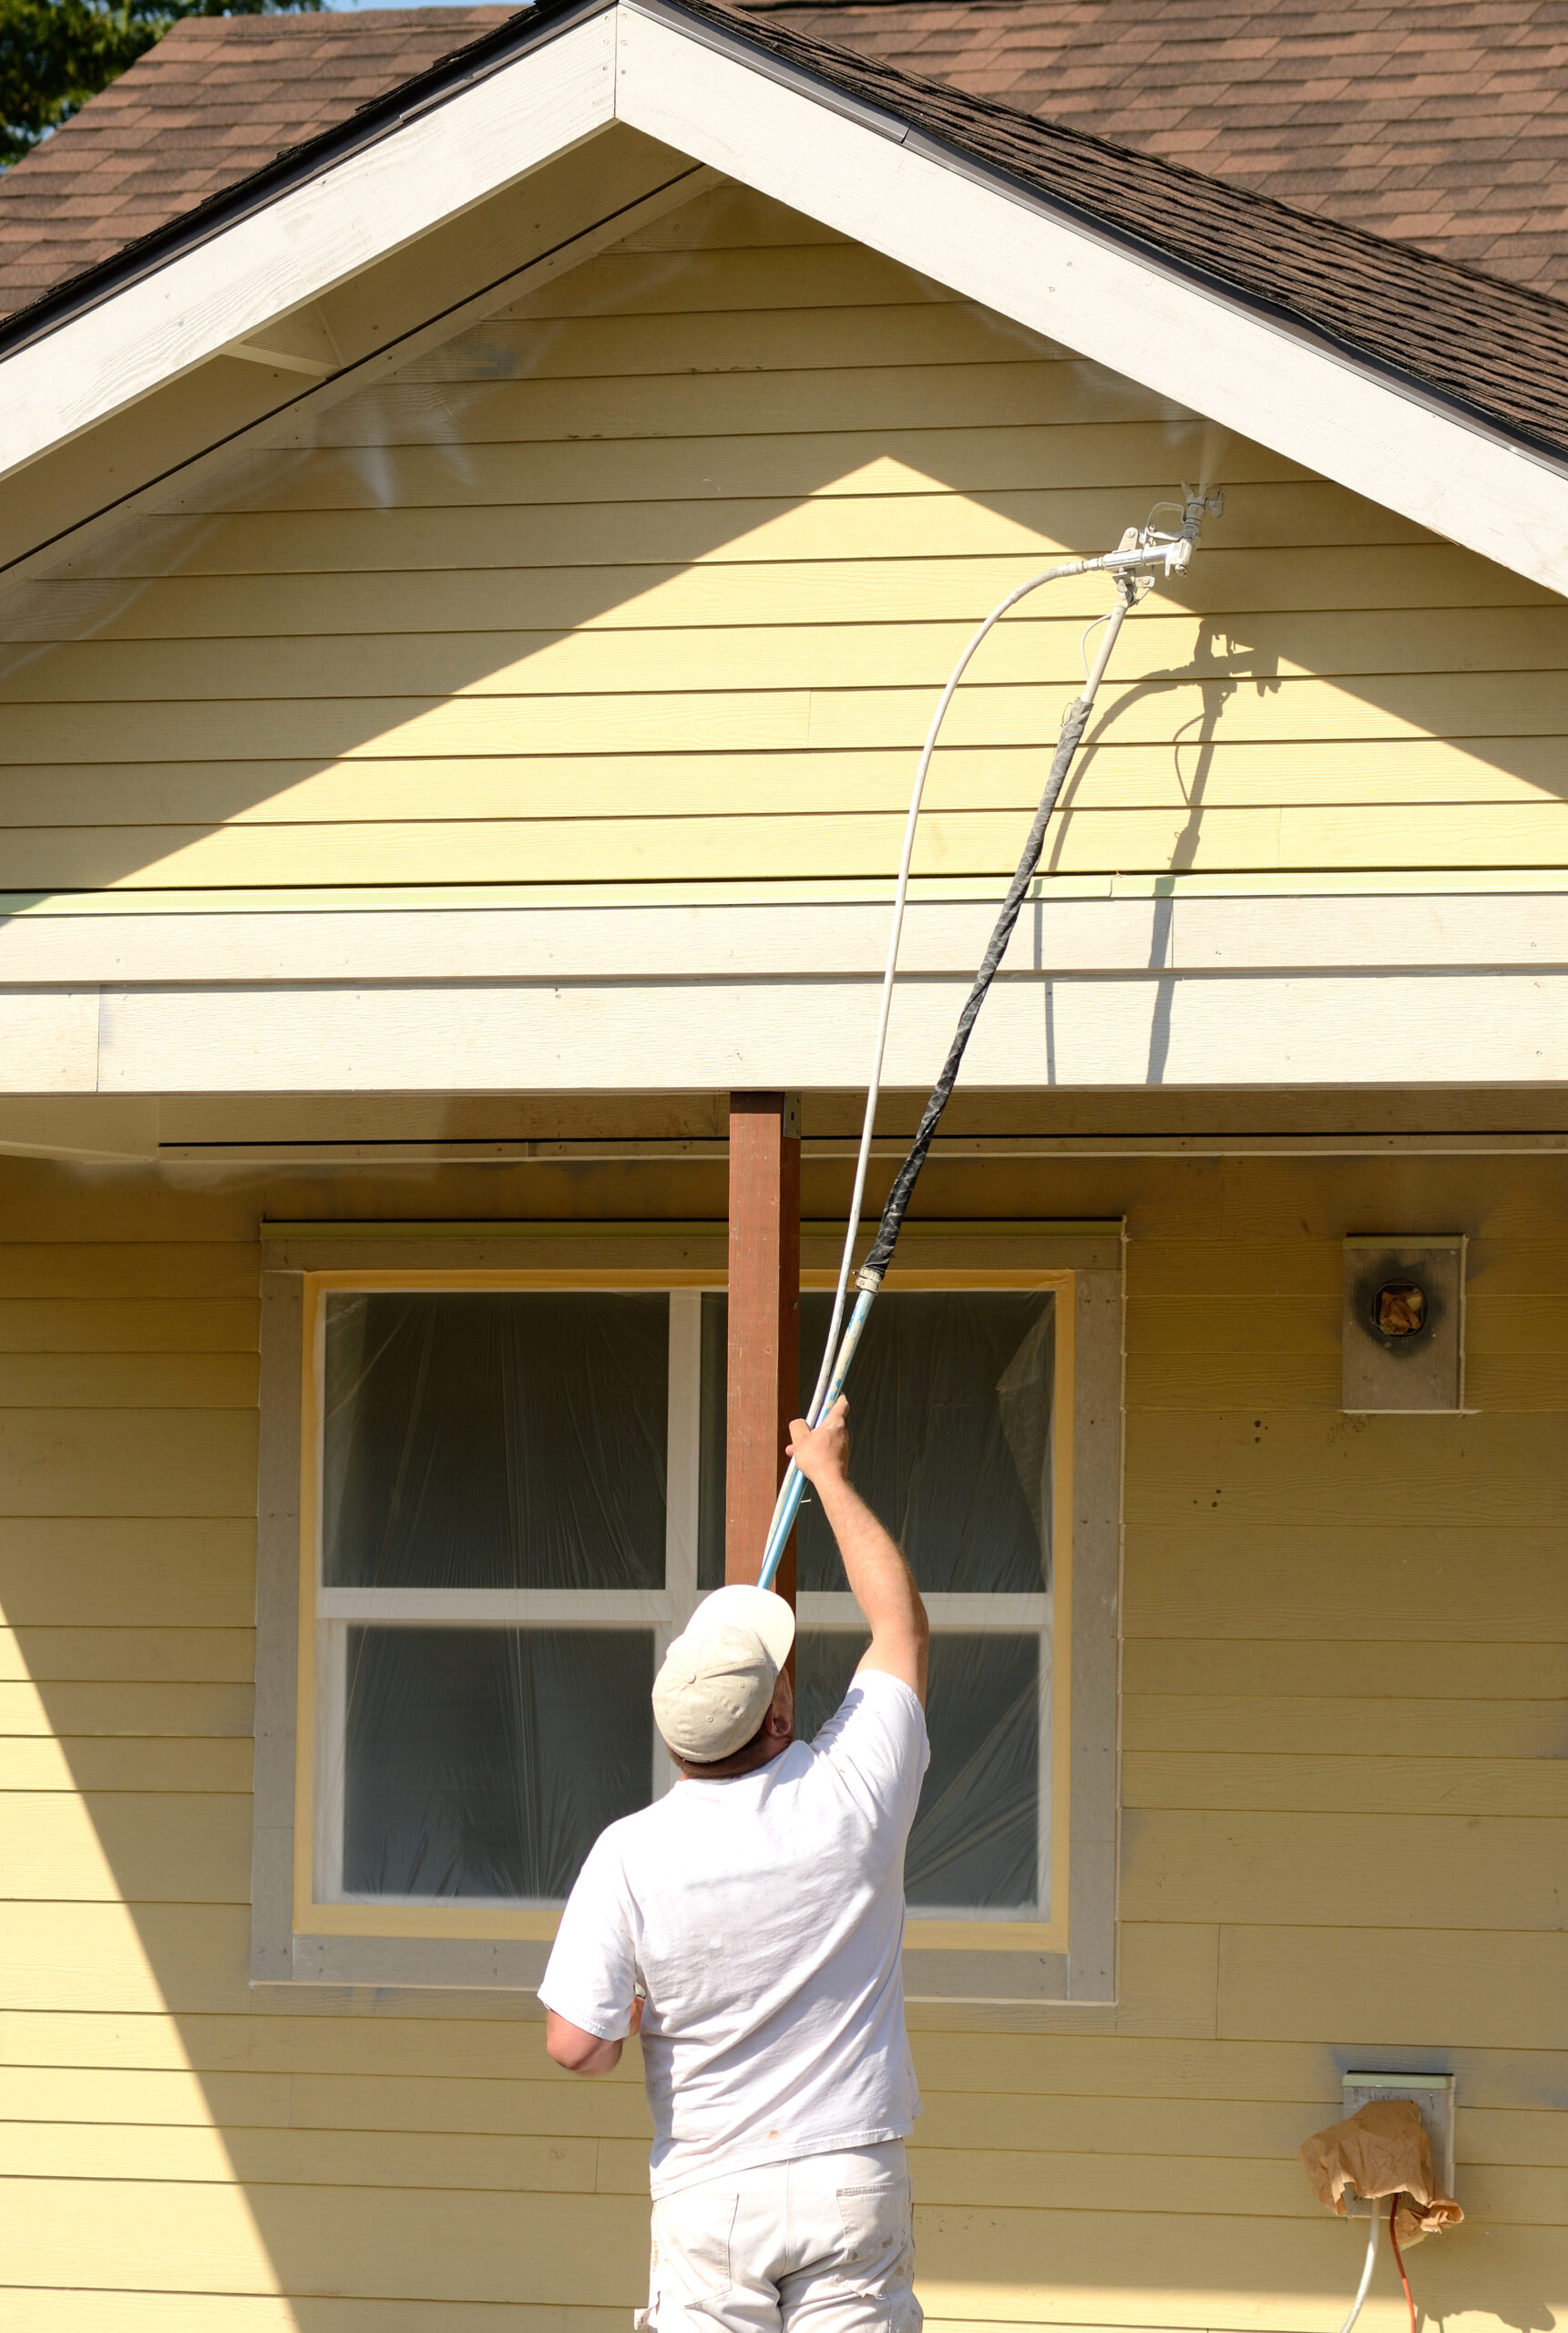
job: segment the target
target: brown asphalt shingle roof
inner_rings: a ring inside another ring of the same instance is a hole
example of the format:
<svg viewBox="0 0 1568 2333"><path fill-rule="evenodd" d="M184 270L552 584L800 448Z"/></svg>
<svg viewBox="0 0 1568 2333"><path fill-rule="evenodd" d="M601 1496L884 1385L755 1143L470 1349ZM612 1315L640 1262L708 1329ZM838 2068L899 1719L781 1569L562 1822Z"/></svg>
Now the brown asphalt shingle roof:
<svg viewBox="0 0 1568 2333"><path fill-rule="evenodd" d="M1224 180L1325 217L1425 248L1557 296L1568 296L1568 5L1558 0L1374 0L1337 6L1299 0L735 0L802 33Z"/></svg>
<svg viewBox="0 0 1568 2333"><path fill-rule="evenodd" d="M1303 212L1168 160L1154 159L794 33L778 11L743 15L712 0L667 0L672 16L710 25L716 34L893 118L911 148L929 144L1007 179L1152 255L1352 353L1358 360L1422 385L1511 434L1568 457L1568 304L1401 243ZM488 67L534 39L549 37L552 20L572 13L575 0L541 0L497 39L497 10L439 11L447 51L455 17L472 43L459 67L389 92L350 136L374 135L404 107L446 90L478 59ZM181 237L208 229L231 203L182 187L175 193L177 224L124 263L144 267ZM343 142L332 133L350 109L341 98L316 146L299 147L284 168L301 179ZM323 19L209 20L225 31L319 26ZM67 304L101 292L113 266L64 292ZM276 182L275 173L232 196L232 202L261 199ZM402 27L435 30L434 13L399 12ZM239 127L250 118L233 85L225 99ZM102 98L51 145L87 128ZM15 332L47 328L46 318L17 318ZM231 170L212 183L231 186L241 172ZM284 116L270 109L269 140ZM329 30L364 18L325 19ZM142 65L116 87L124 92Z"/></svg>
<svg viewBox="0 0 1568 2333"><path fill-rule="evenodd" d="M7 314L264 166L281 152L330 128L516 12L504 5L274 16L198 17L182 21L119 79L19 164L0 175L0 315Z"/></svg>
<svg viewBox="0 0 1568 2333"><path fill-rule="evenodd" d="M1363 0L1340 7L1298 0L736 0L739 7L886 63L1189 167L1301 209L1462 261L1489 273L1568 298L1568 0ZM72 123L0 180L0 315L9 313L393 88L513 13L507 6L187 20Z"/></svg>
<svg viewBox="0 0 1568 2333"><path fill-rule="evenodd" d="M794 34L777 11L740 18L753 39L790 65L900 118L949 151L971 157L1162 258L1343 346L1378 367L1409 378L1554 452L1568 453L1568 303L1482 275L1449 260L1298 211L1167 160L1141 156L1109 142ZM735 12L708 0L671 0L677 11L733 27Z"/></svg>

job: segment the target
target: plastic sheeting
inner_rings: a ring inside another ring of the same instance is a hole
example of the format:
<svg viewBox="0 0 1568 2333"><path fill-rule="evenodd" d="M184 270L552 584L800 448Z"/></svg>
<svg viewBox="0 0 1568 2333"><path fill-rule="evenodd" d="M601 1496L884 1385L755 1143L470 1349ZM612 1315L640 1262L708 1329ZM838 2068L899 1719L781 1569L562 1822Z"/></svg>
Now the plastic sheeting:
<svg viewBox="0 0 1568 2333"><path fill-rule="evenodd" d="M565 1896L600 1829L649 1800L654 1768L651 1628L589 1626L556 1613L549 1627L477 1626L465 1610L465 1595L485 1589L645 1590L663 1586L669 1330L666 1297L589 1292L423 1290L333 1293L326 1310L323 1577L325 1588L434 1591L429 1625L364 1615L331 1622L342 1681L343 1721L329 1804L342 1811L341 1891L352 1897L548 1900ZM1039 1592L1050 1576L1052 1299L1002 1292L887 1294L878 1303L853 1388L856 1478L902 1540L928 1591ZM941 1630L932 1643L930 1716L934 1752L907 1862L909 1900L918 1909L1038 1914L1049 1813L1040 1793L1041 1723L1049 1715L1049 1629ZM704 1299L702 1560L706 1585L723 1574L723 1299ZM865 1640L848 1632L805 1631L799 1644L800 1732L808 1738L840 1701ZM842 1590L842 1567L818 1512L803 1516L802 1587ZM803 1380L813 1376L829 1300L803 1300Z"/></svg>
<svg viewBox="0 0 1568 2333"><path fill-rule="evenodd" d="M879 1297L860 1346L848 1390L855 1485L904 1548L924 1592L1038 1592L1050 1586L1054 1300L1049 1293L894 1291ZM721 1584L723 1577L723 1371L726 1300L712 1295L703 1300L702 1493L699 1577L704 1588ZM808 1495L798 1526L798 1586L803 1592L843 1590L843 1572L830 1533ZM801 1297L800 1404L809 1401L829 1322L831 1298L813 1292Z"/></svg>
<svg viewBox="0 0 1568 2333"><path fill-rule="evenodd" d="M1054 1311L1050 1293L893 1291L880 1296L857 1356L850 1390L854 1481L904 1548L926 1593L1036 1593L1050 1586ZM1046 1917L1050 1806L1041 1791L1041 1728L1049 1743L1050 1632L938 1629L931 1643L928 1707L932 1755L907 1862L907 1896L914 1909ZM840 1702L866 1639L847 1631L803 1631L797 1653L798 1732L808 1739ZM704 1489L712 1503L703 1545L704 1585L722 1575L723 1299L705 1300ZM843 1567L819 1508L804 1505L799 1526L799 1586L804 1591L843 1591ZM809 1397L829 1319L830 1298L812 1293L802 1297L801 1403Z"/></svg>
<svg viewBox="0 0 1568 2333"><path fill-rule="evenodd" d="M1040 1660L1050 1636L997 1631L943 1631L931 1639L927 1703L932 1754L907 1857L906 1893L910 1907L927 1913L951 1911L1041 1917L1041 1826L1050 1817L1040 1798ZM808 1740L840 1704L867 1641L864 1634L804 1630L796 1641L797 1732Z"/></svg>
<svg viewBox="0 0 1568 2333"><path fill-rule="evenodd" d="M669 1310L664 1295L448 1290L333 1294L328 1300L325 1343L323 1578L325 1588L437 1591L436 1626L337 1622L344 1709L332 1803L342 1806L342 1890L348 1896L548 1899L564 1896L600 1828L648 1802L653 1769L652 1629L466 1627L465 1595L485 1589L649 1590L664 1585Z"/></svg>
<svg viewBox="0 0 1568 2333"><path fill-rule="evenodd" d="M327 1300L323 1474L323 1584L330 1587L605 1589L661 1588L664 1578L669 1306L664 1295L491 1291L378 1291L333 1295Z"/></svg>
<svg viewBox="0 0 1568 2333"><path fill-rule="evenodd" d="M356 1628L348 1630L349 1689L343 1801L343 1888L348 1896L550 1899L565 1896L600 1829L649 1802L652 1749L652 1636L648 1630Z"/></svg>

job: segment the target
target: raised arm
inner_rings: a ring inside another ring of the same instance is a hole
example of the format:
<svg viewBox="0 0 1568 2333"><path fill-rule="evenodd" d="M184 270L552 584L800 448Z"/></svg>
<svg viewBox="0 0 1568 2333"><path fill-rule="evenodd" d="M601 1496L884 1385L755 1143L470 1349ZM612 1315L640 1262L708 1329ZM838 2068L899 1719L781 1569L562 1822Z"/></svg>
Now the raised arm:
<svg viewBox="0 0 1568 2333"><path fill-rule="evenodd" d="M910 1686L925 1704L929 1622L910 1569L897 1546L850 1484L848 1475L847 1400L843 1396L815 1431L798 1418L791 1425L791 1452L799 1469L813 1486L839 1547L848 1584L871 1628L871 1643L858 1667L888 1672Z"/></svg>

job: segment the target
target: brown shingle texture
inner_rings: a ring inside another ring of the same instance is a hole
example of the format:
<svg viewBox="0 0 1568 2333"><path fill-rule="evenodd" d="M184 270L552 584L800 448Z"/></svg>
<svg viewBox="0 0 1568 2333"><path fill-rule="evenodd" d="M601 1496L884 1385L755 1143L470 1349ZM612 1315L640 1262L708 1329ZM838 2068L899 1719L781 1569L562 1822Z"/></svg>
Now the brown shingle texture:
<svg viewBox="0 0 1568 2333"><path fill-rule="evenodd" d="M1568 452L1568 304L1547 293L1495 279L1445 257L1292 207L1169 159L1154 158L795 31L780 10L743 14L710 0L671 0L677 12L704 21L902 120L911 129L1085 214L1160 256L1276 311L1557 454ZM395 81L371 87L354 70L361 16L216 20L184 29L212 43L193 62L223 54L222 118L242 160L214 161L214 144L173 94L189 77L169 76L162 114L176 181L137 214L136 233L181 216L316 128L332 128L370 97L402 98ZM48 151L78 134L77 151L109 156L76 180L46 173L41 154L0 191L15 201L26 173L36 170L40 213L68 237L79 204L108 204L90 231L115 250L129 239L123 210L114 209L115 148L87 148L93 116L115 118L108 91ZM506 11L390 12L371 26L440 42L428 63L505 23ZM292 69L313 53L340 59L336 103L300 89L291 113L277 97L277 77L259 70L269 57L291 63L290 90L312 76ZM522 34L556 13L548 1L518 23ZM99 256L84 237L77 262L57 283ZM244 145L259 117L271 126L256 146ZM323 28L324 51L301 34ZM376 71L389 71L390 48Z"/></svg>
<svg viewBox="0 0 1568 2333"><path fill-rule="evenodd" d="M9 313L251 174L302 141L339 125L363 105L389 91L516 13L503 5L185 20L60 131L0 178L0 314Z"/></svg>
<svg viewBox="0 0 1568 2333"><path fill-rule="evenodd" d="M1556 296L1568 296L1568 8L1563 0L1401 0L1395 5L1248 5L1248 0L898 0L866 5L864 0L736 0L743 9L896 66L1186 166L1323 216L1417 245Z"/></svg>
<svg viewBox="0 0 1568 2333"><path fill-rule="evenodd" d="M897 117L930 138L1120 231L1147 250L1268 307L1556 452L1568 451L1568 303L1472 272L1450 260L1298 211L1174 163L1140 155L1115 145L794 33L776 14L749 17L752 36L786 62ZM736 22L734 11L705 0L676 0L685 13L723 25Z"/></svg>

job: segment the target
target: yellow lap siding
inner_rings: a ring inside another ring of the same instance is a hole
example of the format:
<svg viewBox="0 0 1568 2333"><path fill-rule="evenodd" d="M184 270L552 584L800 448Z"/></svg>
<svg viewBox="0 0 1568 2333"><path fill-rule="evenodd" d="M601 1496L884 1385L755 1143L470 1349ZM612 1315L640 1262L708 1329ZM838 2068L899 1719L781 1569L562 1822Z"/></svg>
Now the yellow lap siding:
<svg viewBox="0 0 1568 2333"><path fill-rule="evenodd" d="M165 1788L142 1794L127 1789L97 1794L81 1787L69 1798L57 1792L13 1790L5 1801L4 1883L12 1899L47 1902L248 1903L250 1898L251 1829L249 1802L243 1796Z"/></svg>
<svg viewBox="0 0 1568 2333"><path fill-rule="evenodd" d="M910 761L957 642L1001 591L1051 557L1106 546L1182 478L1219 465L1232 497L1189 575L1158 592L1131 628L1049 864L1059 872L1561 867L1568 858L1559 745L1568 724L1568 613L1557 601L1195 416L754 197L723 188L323 415L312 443L257 454L7 602L9 767L0 796L9 881L29 888L881 879L895 866ZM1108 601L1104 581L1086 580L995 642L957 706L918 863L921 872L999 879L1017 855L1046 745L1078 680L1077 633Z"/></svg>
<svg viewBox="0 0 1568 2333"><path fill-rule="evenodd" d="M11 1681L200 1681L249 1682L253 1673L253 1634L250 1629L201 1626L166 1628L34 1625L24 1628L0 1628L0 1679Z"/></svg>
<svg viewBox="0 0 1568 2333"><path fill-rule="evenodd" d="M437 589L420 572L384 570L290 577L286 590L272 576L130 577L39 583L5 602L4 622L14 645L7 665L47 680L38 646L89 631L106 640L362 637L421 631L477 641L479 669L489 636L506 631L625 630L945 622L968 629L1036 564L1019 554L875 563L855 557L798 564L710 559L693 566L532 569L518 566L443 571ZM1255 621L1291 636L1297 613L1313 623L1390 610L1406 621L1478 609L1510 620L1516 610L1560 622L1563 604L1552 594L1440 542L1359 550L1353 560L1313 551L1230 553L1211 547L1181 581L1181 612L1156 599L1139 620L1184 624L1187 653L1194 653L1195 614L1235 627L1243 645ZM1089 577L1053 589L1047 606L1022 622L1083 622L1104 610L1104 585ZM219 682L226 668L226 649L211 660ZM1367 650L1374 669L1394 660Z"/></svg>
<svg viewBox="0 0 1568 2333"><path fill-rule="evenodd" d="M249 1516L255 1512L255 1413L210 1411L126 1412L36 1409L0 1413L0 1509L17 1516L120 1515L192 1516Z"/></svg>
<svg viewBox="0 0 1568 2333"><path fill-rule="evenodd" d="M1568 1761L1554 1765L1526 1758L1348 1754L1332 1747L1319 1755L1123 1752L1122 1804L1129 1808L1195 1809L1291 1814L1321 1807L1326 1795L1369 1817L1394 1814L1565 1819L1568 1815ZM1521 1853L1538 1836L1541 1850L1556 1854L1553 1831L1514 1837L1511 1852Z"/></svg>
<svg viewBox="0 0 1568 2333"><path fill-rule="evenodd" d="M724 691L766 688L856 689L874 668L878 688L940 687L970 630L951 619L902 623L890 632L870 622L691 627L617 622L617 610L579 630L381 632L356 638L351 675L345 674L343 645L331 632L228 640L220 660L202 635L129 639L113 626L99 639L57 644L45 659L13 647L6 689L12 704L263 700L282 683L306 699L354 696L609 694L712 689L720 656ZM1415 726L1422 726L1410 685L1414 675L1451 675L1460 710L1472 703L1465 675L1492 675L1492 702L1512 719L1521 690L1526 701L1551 708L1544 678L1527 663L1568 649L1568 610L1540 607L1405 611L1369 629L1353 613L1254 616L1241 640L1212 651L1213 677L1240 693L1346 675L1405 690ZM1081 620L1061 615L1059 602L1037 598L992 634L973 685L987 703L997 683L1072 686L1081 675ZM1169 687L1194 647L1189 616L1145 610L1120 644L1114 688L1156 680Z"/></svg>
<svg viewBox="0 0 1568 2333"><path fill-rule="evenodd" d="M1319 2213L1292 2157L1298 2139L1337 2114L1338 2066L1358 2050L1451 2066L1459 2077L1461 2231L1412 2259L1422 2308L1495 2327L1568 2306L1561 2114L1568 1943L1554 1922L1567 1717L1557 1413L1488 1406L1478 1418L1343 1421L1322 1388L1337 1341L1340 1232L1411 1219L1473 1230L1475 1366L1553 1345L1568 1258L1556 1159L1187 1162L1113 1159L964 1167L977 1207L1130 1215L1121 1957L1116 2005L1024 2013L927 2003L909 2020L927 2110L913 2145L922 2290L933 2326L1333 2333L1354 2281L1358 2239ZM634 2054L607 2083L575 2083L548 2065L533 2005L496 1996L256 1992L250 1984L246 1799L254 1512L179 1512L190 1493L255 1495L250 1446L216 1441L253 1413L193 1398L191 1372L254 1364L257 1217L300 1204L300 1180L233 1173L207 1191L1 1162L0 1320L55 1373L5 1416L62 1506L0 1527L0 1835L7 1842L0 2048L13 2209L4 2231L26 2333L612 2333L646 2289L645 2113ZM421 1169L421 1210L528 1215L551 1168ZM370 1169L312 1186L346 1215L407 1213L408 1185ZM574 1169L572 1204L612 1213L633 1187L679 1202L674 1183ZM1422 1512L1391 1526L1381 1500L1391 1482L1419 1485ZM1403 2322L1386 2275L1371 2333Z"/></svg>
<svg viewBox="0 0 1568 2333"><path fill-rule="evenodd" d="M58 1626L89 1619L101 1627L155 1625L251 1629L254 1619L254 1516L228 1517L48 1516L7 1518L0 1542L0 1608L15 1628Z"/></svg>
<svg viewBox="0 0 1568 2333"><path fill-rule="evenodd" d="M257 1394L257 1363L254 1355L231 1353L39 1353L0 1354L0 1408L159 1409L167 1407L254 1409Z"/></svg>
<svg viewBox="0 0 1568 2333"><path fill-rule="evenodd" d="M190 1737L92 1737L60 1735L51 1729L35 1737L0 1736L0 1792L119 1793L141 1793L199 1791L245 1795L251 1790L253 1768L252 1743L249 1739L201 1737L199 1756L192 1757Z"/></svg>
<svg viewBox="0 0 1568 2333"><path fill-rule="evenodd" d="M253 1698L250 1685L70 1681L50 1684L46 1701L31 1680L23 1682L0 1684L0 1732L17 1736L34 1735L68 1740L80 1736L186 1736L197 1741L230 1734L248 1740L253 1729Z"/></svg>
<svg viewBox="0 0 1568 2333"><path fill-rule="evenodd" d="M36 1298L20 1300L0 1299L0 1354L194 1352L227 1355L255 1346L257 1310L254 1300L218 1298L142 1300Z"/></svg>

